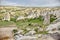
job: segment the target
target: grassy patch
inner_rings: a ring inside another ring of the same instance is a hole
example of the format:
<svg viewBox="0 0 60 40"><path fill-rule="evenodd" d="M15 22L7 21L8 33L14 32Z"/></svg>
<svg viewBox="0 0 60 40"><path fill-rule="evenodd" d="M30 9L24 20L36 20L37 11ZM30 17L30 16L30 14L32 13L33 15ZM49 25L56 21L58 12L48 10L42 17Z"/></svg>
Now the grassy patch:
<svg viewBox="0 0 60 40"><path fill-rule="evenodd" d="M0 21L0 27L6 27L10 25L14 25L15 23L11 21Z"/></svg>
<svg viewBox="0 0 60 40"><path fill-rule="evenodd" d="M34 23L32 24L36 23L40 25L43 23L43 20L35 19L28 19L26 20L21 20L16 22L16 25L21 28L21 27L24 28L26 26L30 27L28 26L33 27L28 24L30 24Z"/></svg>

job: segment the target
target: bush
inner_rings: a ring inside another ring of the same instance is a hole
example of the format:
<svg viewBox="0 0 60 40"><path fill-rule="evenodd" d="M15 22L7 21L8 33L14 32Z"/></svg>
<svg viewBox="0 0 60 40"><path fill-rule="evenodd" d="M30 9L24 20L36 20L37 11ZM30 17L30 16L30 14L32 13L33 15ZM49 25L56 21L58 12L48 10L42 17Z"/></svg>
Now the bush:
<svg viewBox="0 0 60 40"><path fill-rule="evenodd" d="M16 29L13 30L14 34L15 33L19 31Z"/></svg>
<svg viewBox="0 0 60 40"><path fill-rule="evenodd" d="M11 21L12 21L16 22L16 18L11 18L10 22Z"/></svg>

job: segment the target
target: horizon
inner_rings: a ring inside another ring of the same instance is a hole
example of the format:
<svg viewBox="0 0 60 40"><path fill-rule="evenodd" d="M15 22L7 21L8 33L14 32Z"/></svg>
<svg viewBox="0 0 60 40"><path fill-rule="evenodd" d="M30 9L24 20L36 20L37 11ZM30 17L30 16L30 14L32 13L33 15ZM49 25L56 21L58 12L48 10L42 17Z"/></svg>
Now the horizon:
<svg viewBox="0 0 60 40"><path fill-rule="evenodd" d="M7 5L12 6L21 6L25 7L23 6L28 7L55 7L60 6L60 0L0 0L1 2L0 3L0 7L1 5L5 6L9 6Z"/></svg>

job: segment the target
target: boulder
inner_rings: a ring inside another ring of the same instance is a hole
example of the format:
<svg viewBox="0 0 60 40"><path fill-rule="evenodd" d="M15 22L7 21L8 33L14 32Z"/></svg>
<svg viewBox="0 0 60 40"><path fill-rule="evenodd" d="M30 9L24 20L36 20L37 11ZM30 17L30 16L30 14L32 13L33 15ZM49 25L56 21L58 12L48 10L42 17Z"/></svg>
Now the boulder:
<svg viewBox="0 0 60 40"><path fill-rule="evenodd" d="M16 21L24 19L23 20L26 18L23 16L19 16Z"/></svg>
<svg viewBox="0 0 60 40"><path fill-rule="evenodd" d="M33 30L30 31L24 35L28 36L33 36L36 32Z"/></svg>
<svg viewBox="0 0 60 40"><path fill-rule="evenodd" d="M18 29L15 27L1 27L0 30L0 40L14 40L13 34L14 36L13 31L14 29Z"/></svg>

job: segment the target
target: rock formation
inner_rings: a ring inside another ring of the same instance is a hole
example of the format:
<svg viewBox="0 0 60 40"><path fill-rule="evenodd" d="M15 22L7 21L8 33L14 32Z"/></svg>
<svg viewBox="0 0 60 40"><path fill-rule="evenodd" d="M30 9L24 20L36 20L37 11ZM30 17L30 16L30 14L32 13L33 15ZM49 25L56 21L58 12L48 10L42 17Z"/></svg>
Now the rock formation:
<svg viewBox="0 0 60 40"><path fill-rule="evenodd" d="M50 17L49 13L46 13L44 16L44 24L46 25L50 24Z"/></svg>
<svg viewBox="0 0 60 40"><path fill-rule="evenodd" d="M9 12L6 12L4 15L4 19L3 20L11 21L10 20L10 16Z"/></svg>

